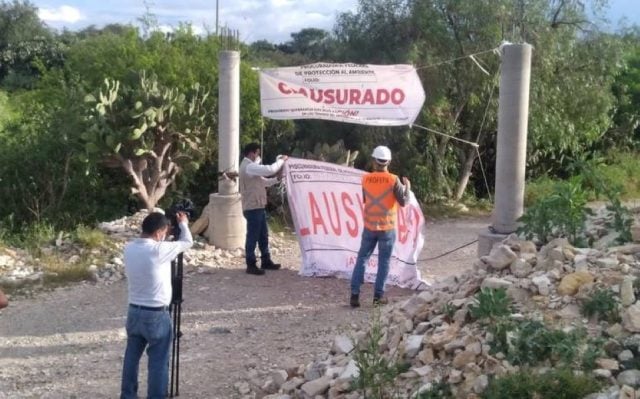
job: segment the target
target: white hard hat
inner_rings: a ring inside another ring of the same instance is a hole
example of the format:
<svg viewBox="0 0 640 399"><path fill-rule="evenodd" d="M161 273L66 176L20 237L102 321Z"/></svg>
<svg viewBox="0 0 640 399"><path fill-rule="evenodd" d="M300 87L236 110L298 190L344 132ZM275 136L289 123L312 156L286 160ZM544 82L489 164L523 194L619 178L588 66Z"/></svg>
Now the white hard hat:
<svg viewBox="0 0 640 399"><path fill-rule="evenodd" d="M371 156L377 160L382 161L382 163L386 163L390 161L392 159L391 152L389 148L385 146L377 146L374 150Z"/></svg>

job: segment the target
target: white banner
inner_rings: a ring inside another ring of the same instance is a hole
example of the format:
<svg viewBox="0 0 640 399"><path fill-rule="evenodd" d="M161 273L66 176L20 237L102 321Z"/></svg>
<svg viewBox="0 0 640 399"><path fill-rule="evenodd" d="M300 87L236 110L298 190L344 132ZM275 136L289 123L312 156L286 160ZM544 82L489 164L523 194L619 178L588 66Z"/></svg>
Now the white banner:
<svg viewBox="0 0 640 399"><path fill-rule="evenodd" d="M262 116L274 119L322 119L378 126L396 126L413 124L420 111L425 99L425 95L422 85L414 67L410 65L384 65L344 64L316 63L302 66L268 69L260 71L260 87Z"/></svg>
<svg viewBox="0 0 640 399"><path fill-rule="evenodd" d="M290 158L285 164L284 171L289 203L302 254L303 262L300 274L304 276L335 276L350 279L355 265L360 244L363 225L363 208L361 178L365 172L352 168L315 161ZM410 202L398 210L397 237L391 260L387 283L402 287L419 289L425 286L416 267L418 256L424 244L424 217L415 196L411 194ZM365 281L374 282L377 270L377 248L366 266Z"/></svg>

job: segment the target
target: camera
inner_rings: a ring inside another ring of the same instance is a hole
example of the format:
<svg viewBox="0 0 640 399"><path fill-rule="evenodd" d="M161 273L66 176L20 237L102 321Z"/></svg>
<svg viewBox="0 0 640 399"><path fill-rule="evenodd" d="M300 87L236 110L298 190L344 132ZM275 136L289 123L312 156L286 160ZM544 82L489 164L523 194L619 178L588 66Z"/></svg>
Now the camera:
<svg viewBox="0 0 640 399"><path fill-rule="evenodd" d="M171 205L171 207L166 211L166 215L169 219L171 223L171 227L169 233L169 235L173 236L173 239L176 240L180 237L181 230L177 218L178 213L182 212L186 214L191 221L195 218L196 214L194 205L192 201L188 199L183 199Z"/></svg>

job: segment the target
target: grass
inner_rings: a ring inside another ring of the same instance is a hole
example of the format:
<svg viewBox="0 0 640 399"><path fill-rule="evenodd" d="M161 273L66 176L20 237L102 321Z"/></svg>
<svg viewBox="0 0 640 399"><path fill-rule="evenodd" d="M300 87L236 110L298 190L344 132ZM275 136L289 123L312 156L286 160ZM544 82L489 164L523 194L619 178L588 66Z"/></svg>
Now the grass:
<svg viewBox="0 0 640 399"><path fill-rule="evenodd" d="M98 249L108 247L110 241L107 235L103 232L99 230L95 229L89 228L83 225L79 225L76 229L74 236L74 240L80 244L84 247L88 249Z"/></svg>
<svg viewBox="0 0 640 399"><path fill-rule="evenodd" d="M592 188L590 184L593 177L596 177L611 187L618 186L622 188L622 195L621 200L627 200L640 198L640 177L637 173L640 168L640 158L635 153L628 153L612 152L606 156L606 163L593 162L585 164L586 166L580 169L578 173L571 177L570 180L582 181L586 189ZM524 203L526 208L536 203L539 199L547 197L554 191L555 183L561 180L547 176L543 176L527 182L525 190ZM589 200L592 201L607 199L602 195L596 197L593 192Z"/></svg>
<svg viewBox="0 0 640 399"><path fill-rule="evenodd" d="M52 225L44 223L36 223L9 234L7 229L0 230L0 247L13 247L25 249L37 261L33 262L45 273L43 279L36 281L26 281L16 286L3 286L4 290L11 294L21 291L22 288L41 284L45 287L55 286L87 280L92 276L88 269L91 264L103 265L114 252L117 246L106 234L99 230L79 224L71 234L67 234L66 238L70 238L75 243L73 253L79 255L76 261L70 262L71 256L67 245L64 251L52 246L59 234Z"/></svg>
<svg viewBox="0 0 640 399"><path fill-rule="evenodd" d="M497 378L491 380L488 388L480 397L484 399L580 399L591 393L597 392L601 387L600 383L596 381L594 377L586 375L576 375L569 369L556 369L543 374L535 374L528 370L524 370L517 373Z"/></svg>
<svg viewBox="0 0 640 399"><path fill-rule="evenodd" d="M90 258L81 258L78 262L72 263L69 262L68 258L63 258L62 254L52 254L48 255L44 255L40 257L40 263L45 274L44 284L57 284L82 281L86 280L90 277L89 266L92 263Z"/></svg>

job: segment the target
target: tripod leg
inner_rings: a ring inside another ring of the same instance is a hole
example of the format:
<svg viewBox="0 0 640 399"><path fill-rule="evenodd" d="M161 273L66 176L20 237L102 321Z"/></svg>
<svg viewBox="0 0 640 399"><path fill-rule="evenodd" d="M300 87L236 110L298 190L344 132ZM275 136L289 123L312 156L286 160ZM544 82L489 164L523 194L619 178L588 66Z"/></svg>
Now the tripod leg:
<svg viewBox="0 0 640 399"><path fill-rule="evenodd" d="M171 377L169 391L169 397L174 397L174 382L178 380L174 379L176 367L176 348L177 338L176 323L177 311L176 304L172 304L171 307L173 319L173 323L172 328L173 332L172 343L171 369Z"/></svg>
<svg viewBox="0 0 640 399"><path fill-rule="evenodd" d="M176 363L176 373L175 396L179 396L179 370L180 348L180 339L182 334L180 329L181 321L181 301L177 305L177 331L176 338L177 336L176 345L176 357L175 355Z"/></svg>

